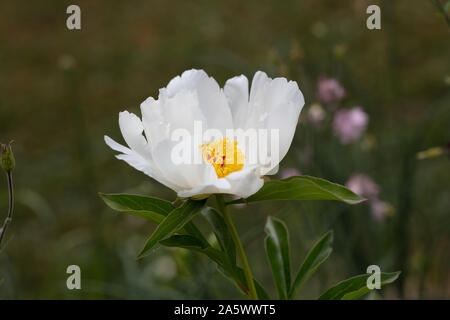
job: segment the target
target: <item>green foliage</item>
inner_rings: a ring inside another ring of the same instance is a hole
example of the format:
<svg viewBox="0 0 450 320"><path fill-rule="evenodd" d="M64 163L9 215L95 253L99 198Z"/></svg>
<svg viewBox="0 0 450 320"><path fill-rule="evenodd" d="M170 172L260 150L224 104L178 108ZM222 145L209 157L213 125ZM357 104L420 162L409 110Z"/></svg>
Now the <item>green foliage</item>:
<svg viewBox="0 0 450 320"><path fill-rule="evenodd" d="M274 180L266 182L262 188L255 194L245 199L239 199L231 202L228 204L234 204L248 202L252 202L274 200L333 200L342 201L351 204L356 204L365 200L345 187L335 183L319 178L308 176L296 176L285 179L276 181Z"/></svg>
<svg viewBox="0 0 450 320"><path fill-rule="evenodd" d="M242 269L236 265L236 249L230 234L222 217L216 210L210 207L203 207L206 200L197 201L193 200L187 200L181 207L177 208L167 201L156 198L142 196L122 194L99 194L105 203L114 210L138 216L159 224L157 228L146 244L139 257L146 255L150 249L157 244L169 247L176 247L198 252L205 255L217 264L218 268L227 278L232 280L243 293L248 294L249 290L247 286L244 273ZM209 244L200 231L191 220L199 211L208 222L212 228L220 246L220 250L214 248ZM260 299L269 299L268 295L262 286L254 279L257 292Z"/></svg>
<svg viewBox="0 0 450 320"><path fill-rule="evenodd" d="M284 300L288 298L291 282L290 256L289 238L287 228L281 220L269 216L265 228L267 236L265 242L267 256L269 261L277 290L280 299Z"/></svg>
<svg viewBox="0 0 450 320"><path fill-rule="evenodd" d="M324 235L314 246L309 252L298 272L293 284L291 286L290 253L290 249L288 231L286 225L280 220L269 216L265 227L267 236L266 239L266 252L272 271L276 288L280 299L293 299L298 290L316 270L320 264L326 260L332 251L333 232L331 231Z"/></svg>
<svg viewBox="0 0 450 320"><path fill-rule="evenodd" d="M188 235L184 235L176 234L164 240L161 240L160 243L161 244L168 247L177 247L189 249L202 250L208 247L207 245L206 245L196 237Z"/></svg>
<svg viewBox="0 0 450 320"><path fill-rule="evenodd" d="M190 221L201 209L206 201L204 200L199 201L191 200L186 201L180 208L176 208L169 202L161 199L136 195L118 194L106 194L100 193L100 196L105 202L109 206L114 210L138 216L159 224L159 226L148 240L138 257L142 257L159 242L169 238L174 232L178 231L187 233L191 235L190 241L194 239L204 248L208 243L201 233Z"/></svg>
<svg viewBox="0 0 450 320"><path fill-rule="evenodd" d="M283 222L278 219L269 216L266 225L266 252L272 271L276 288L280 299L294 299L297 292L301 287L314 273L321 264L328 258L332 251L333 237L333 232L329 231L314 245L307 255L299 270L292 286L290 280L290 266L288 230ZM351 300L356 299L364 295L370 291L366 283L371 274L367 274L354 277L344 281L331 288L318 298L322 300L331 300L340 299ZM381 285L389 284L396 280L401 272L394 272L392 273L381 273Z"/></svg>
<svg viewBox="0 0 450 320"><path fill-rule="evenodd" d="M155 198L122 194L99 194L105 203L114 210L138 216L159 224L150 237L138 257L142 257L158 246L175 247L191 250L205 255L217 264L218 268L226 277L230 279L246 294L250 294L245 271L236 264L236 240L232 236L230 228L221 213L210 207L204 207L207 199L199 200L188 199L178 207L167 201ZM287 227L281 220L269 216L265 226L266 237L265 242L267 256L273 276L279 299L294 299L297 292L332 252L333 232L328 232L311 249L300 267L293 283L291 283L291 271L289 235ZM269 182L256 194L246 200L251 201L278 200L294 199L301 200L334 199L353 204L364 200L344 187L318 178L300 176L278 181ZM371 275L361 275L340 283L323 294L319 299L355 299L365 294L369 291L366 285L366 279ZM217 249L211 246L200 231L191 220L201 212L202 217L210 224L219 245ZM381 285L393 282L397 278L399 273L382 273ZM259 299L269 299L270 297L262 286L254 280L257 295ZM221 208L227 210L222 201ZM248 279L252 279L250 272Z"/></svg>
<svg viewBox="0 0 450 320"><path fill-rule="evenodd" d="M99 193L100 196L109 207L117 211L130 214L141 217L156 223L161 223L164 219L175 207L168 201L156 198L136 195L122 194L109 194Z"/></svg>
<svg viewBox="0 0 450 320"><path fill-rule="evenodd" d="M231 264L236 264L236 249L229 231L224 220L220 214L214 209L210 207L205 207L202 211L202 215L204 216L211 226L217 239L222 250L227 254Z"/></svg>
<svg viewBox="0 0 450 320"><path fill-rule="evenodd" d="M322 237L312 248L307 255L298 272L293 285L289 294L289 299L294 299L297 292L300 288L309 278L316 270L328 257L331 253L333 249L332 247L333 241L333 233L334 232L330 231Z"/></svg>
<svg viewBox="0 0 450 320"><path fill-rule="evenodd" d="M351 278L341 282L334 286L329 289L319 297L319 300L353 300L358 298L364 295L371 290L367 287L367 279L372 275L368 274L363 274ZM380 273L381 279L380 285L382 286L393 282L397 279L401 272L394 272L390 273Z"/></svg>
<svg viewBox="0 0 450 320"><path fill-rule="evenodd" d="M195 200L188 200L179 207L173 210L164 218L158 226L155 231L151 236L146 243L144 247L138 256L138 258L142 257L145 255L160 241L168 238L178 230L184 227L184 225L190 221L201 209L204 205L206 201L202 200L197 201Z"/></svg>
<svg viewBox="0 0 450 320"><path fill-rule="evenodd" d="M238 267L237 266L235 270L234 271L235 280L239 287L243 288L244 291L247 295L249 290L247 286L244 272L242 268ZM266 291L258 281L254 279L256 290L258 297L259 300L270 300L270 296L268 295Z"/></svg>
<svg viewBox="0 0 450 320"><path fill-rule="evenodd" d="M218 250L200 240L194 236L188 235L174 235L167 239L160 241L160 244L169 247L177 247L199 252L205 255L217 264L219 271L235 283L240 290L247 295L249 294L249 290L247 286L244 271L236 265L236 249L223 219L215 209L206 206L202 211L202 215L206 218L211 225L218 240L221 250ZM254 281L259 299L268 300L269 297L264 288L254 279Z"/></svg>
<svg viewBox="0 0 450 320"><path fill-rule="evenodd" d="M157 198L138 195L120 194L109 194L99 193L100 196L109 207L114 210L125 213L137 216L158 224L162 222L168 214L176 208L171 202ZM180 232L184 232L196 237L200 241L204 244L208 242L206 240L198 229L192 222L188 222Z"/></svg>

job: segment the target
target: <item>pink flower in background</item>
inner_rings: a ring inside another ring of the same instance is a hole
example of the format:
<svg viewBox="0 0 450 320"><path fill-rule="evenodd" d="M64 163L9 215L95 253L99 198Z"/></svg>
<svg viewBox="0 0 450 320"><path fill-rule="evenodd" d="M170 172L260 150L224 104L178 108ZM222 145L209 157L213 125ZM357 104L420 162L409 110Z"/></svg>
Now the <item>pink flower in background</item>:
<svg viewBox="0 0 450 320"><path fill-rule="evenodd" d="M333 122L333 127L335 134L339 137L341 144L347 144L352 142L358 139L366 129L369 119L368 114L363 111L361 107L356 107L351 109L344 109L338 110L335 114Z"/></svg>
<svg viewBox="0 0 450 320"><path fill-rule="evenodd" d="M326 104L336 102L342 99L345 95L345 89L341 85L336 79L332 78L321 77L318 82L318 97L320 101Z"/></svg>
<svg viewBox="0 0 450 320"><path fill-rule="evenodd" d="M375 220L381 221L393 212L393 207L387 202L382 201L378 198L379 192L379 186L368 176L364 174L352 174L346 184L348 188L357 194L363 197L368 199L372 215Z"/></svg>
<svg viewBox="0 0 450 320"><path fill-rule="evenodd" d="M347 188L351 190L362 197L369 199L374 199L378 197L379 192L379 188L377 184L368 176L364 174L352 174L346 184Z"/></svg>
<svg viewBox="0 0 450 320"><path fill-rule="evenodd" d="M371 212L372 216L378 221L382 221L392 211L392 207L389 203L382 201L378 199L375 199L370 202Z"/></svg>
<svg viewBox="0 0 450 320"><path fill-rule="evenodd" d="M281 174L281 179L285 179L294 176L299 176L301 174L299 170L295 168L284 168L286 169L282 169Z"/></svg>

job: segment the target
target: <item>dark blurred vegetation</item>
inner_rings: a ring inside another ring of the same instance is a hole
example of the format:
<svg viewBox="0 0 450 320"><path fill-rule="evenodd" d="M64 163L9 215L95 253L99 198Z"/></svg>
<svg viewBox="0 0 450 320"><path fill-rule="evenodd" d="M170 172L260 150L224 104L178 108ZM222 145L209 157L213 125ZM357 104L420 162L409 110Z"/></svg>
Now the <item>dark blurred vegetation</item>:
<svg viewBox="0 0 450 320"><path fill-rule="evenodd" d="M14 138L16 203L15 215L6 236L7 246L0 254L0 298L76 299L117 298L242 298L241 294L204 257L181 250L163 249L140 261L133 259L155 225L111 211L99 199L97 192L124 192L158 196L173 201L175 194L117 159L103 141L104 133L122 142L118 126L118 112L125 109L140 114L139 105L147 96L154 96L174 76L189 68L203 68L223 85L227 78L240 74L252 77L255 71L264 70L271 76L284 76L297 81L305 96L306 103L291 150L280 165L344 184L353 172L367 173L380 187L380 197L394 206L393 214L381 221L374 220L367 204L350 206L334 202L278 202L233 209L233 217L244 240L255 275L274 294L270 271L264 254L263 227L267 214L275 215L288 223L295 271L310 247L328 229L335 229L335 249L330 258L304 287L297 298L312 298L337 281L366 271L368 264L379 264L383 271L403 270L401 280L370 297L375 298L450 298L450 162L446 156L417 161L415 153L436 146L445 146L450 140L450 53L449 28L432 1L299 0L269 1L76 1L82 12L82 31L69 31L66 27L66 7L74 1L2 1L0 17L0 140L4 143ZM305 120L310 105L317 101L317 81L321 75L337 78L348 92L338 107L361 106L371 117L363 139L348 145L341 145L330 129L330 115L317 127ZM80 265L82 272L82 290L69 291L66 287L66 267L73 264ZM371 31L366 28L366 9L369 4L381 5L382 29ZM8 211L6 178L0 193L0 220Z"/></svg>

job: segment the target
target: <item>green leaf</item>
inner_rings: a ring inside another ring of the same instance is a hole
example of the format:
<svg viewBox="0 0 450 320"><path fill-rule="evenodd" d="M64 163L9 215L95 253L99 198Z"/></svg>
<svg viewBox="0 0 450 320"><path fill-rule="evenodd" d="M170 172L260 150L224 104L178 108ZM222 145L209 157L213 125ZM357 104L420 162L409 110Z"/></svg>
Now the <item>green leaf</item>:
<svg viewBox="0 0 450 320"><path fill-rule="evenodd" d="M172 235L171 237L164 240L161 240L160 243L161 244L168 247L177 247L189 249L196 249L201 250L206 248L207 246L202 241L195 237L190 235Z"/></svg>
<svg viewBox="0 0 450 320"><path fill-rule="evenodd" d="M227 257L224 253L212 247L208 244L205 245L201 240L192 236L188 235L174 235L164 240L160 241L162 245L170 247L177 247L191 250L199 252L204 254L208 256L212 260L219 265L228 271Z"/></svg>
<svg viewBox="0 0 450 320"><path fill-rule="evenodd" d="M155 232L147 242L145 247L139 255L141 257L153 247L158 243L165 246L182 248L199 252L207 256L218 265L222 272L229 274L233 281L245 284L245 277L242 269L235 266L236 256L234 244L221 216L217 216L217 211L208 211L204 216L210 222L217 237L220 245L224 247L227 253L218 250L211 247L198 228L189 220L198 213L206 201L197 201L189 200L181 207L177 208L170 202L156 198L135 195L121 194L108 194L98 193L108 206L115 210L141 217L156 223L160 224ZM259 297L269 299L261 285L255 281L255 284ZM191 204L187 207L187 202L201 203L198 208L195 204ZM178 225L174 230L170 230L169 225ZM245 286L240 288L245 292L249 290ZM173 234L178 231L185 234ZM189 221L180 228L186 220ZM232 258L233 263L229 262Z"/></svg>
<svg viewBox="0 0 450 320"><path fill-rule="evenodd" d="M237 278L236 280L239 281L239 285L242 286L243 289L246 294L249 295L249 289L248 289L246 280L244 270L239 267L236 267L236 270L235 270ZM270 300L270 298L266 291L259 282L255 279L253 279L258 297L259 300Z"/></svg>
<svg viewBox="0 0 450 320"><path fill-rule="evenodd" d="M365 200L348 189L343 186L328 181L323 179L309 176L296 176L281 180L274 180L266 182L262 188L256 193L246 199L240 199L229 202L228 204L235 204L240 203L273 200L336 200L345 202L349 204L355 204Z"/></svg>
<svg viewBox="0 0 450 320"><path fill-rule="evenodd" d="M108 206L114 210L138 216L159 224L175 207L170 202L161 199L136 195L122 194L107 194L99 193L100 196Z"/></svg>
<svg viewBox="0 0 450 320"><path fill-rule="evenodd" d="M140 254L139 253L138 258L142 257L160 241L168 238L179 229L183 228L185 224L189 222L201 209L205 205L206 200L202 200L198 201L190 199L185 202L179 207L170 212L158 226L155 231L148 240Z"/></svg>
<svg viewBox="0 0 450 320"><path fill-rule="evenodd" d="M362 274L343 281L334 286L329 289L319 297L319 300L353 300L358 298L369 292L370 290L367 286L367 279L373 274ZM390 273L380 273L381 283L382 286L393 282L397 279L401 272L394 272Z"/></svg>
<svg viewBox="0 0 450 320"><path fill-rule="evenodd" d="M258 300L272 300L266 291L259 282L255 279L254 278L254 282L256 291L258 298Z"/></svg>
<svg viewBox="0 0 450 320"><path fill-rule="evenodd" d="M249 289L248 289L244 271L239 267L235 268L233 273L231 274L220 266L219 266L218 270L228 279L233 281L234 284L247 295L249 295ZM259 300L270 300L270 297L260 283L255 279L253 279L258 297Z"/></svg>
<svg viewBox="0 0 450 320"><path fill-rule="evenodd" d="M181 231L185 231L188 234L195 237L198 240L202 242L203 246L209 246L209 244L201 232L192 221L187 222L184 227Z"/></svg>
<svg viewBox="0 0 450 320"><path fill-rule="evenodd" d="M192 236L186 235L174 235L169 238L161 241L160 243L165 246L172 247L177 247L199 252L205 255L217 264L218 268L222 273L235 282L238 286L244 293L248 294L246 287L242 285L242 279L245 285L245 277L242 272L243 279L238 278L238 273L237 266L230 263L228 255L224 252L214 248L209 245L205 246L203 244L200 240Z"/></svg>
<svg viewBox="0 0 450 320"><path fill-rule="evenodd" d="M221 268L221 272L229 274L233 277L235 273L233 268L231 268L229 263L228 258L225 253L214 248L209 245L205 247L200 240L192 236L186 235L173 235L171 237L161 241L160 244L170 247L177 247L192 250L206 255Z"/></svg>
<svg viewBox="0 0 450 320"><path fill-rule="evenodd" d="M258 298L258 300L271 300L270 296L268 295L266 291L256 279L254 279L254 282L256 291Z"/></svg>
<svg viewBox="0 0 450 320"><path fill-rule="evenodd" d="M138 216L158 224L173 210L176 208L173 204L165 200L145 196L122 194L107 194L99 193L100 196L108 206L114 210ZM187 233L196 237L201 240L203 244L207 244L207 241L195 225L191 221L185 225L184 230Z"/></svg>
<svg viewBox="0 0 450 320"><path fill-rule="evenodd" d="M333 242L333 233L334 232L330 231L322 237L313 247L309 252L306 257L301 266L298 272L293 285L289 294L289 299L294 299L296 294L299 289L325 260L326 260L333 250L332 246Z"/></svg>
<svg viewBox="0 0 450 320"><path fill-rule="evenodd" d="M269 216L266 223L265 229L267 236L265 240L267 256L273 273L275 283L280 299L284 300L288 298L288 294L290 290L291 278L289 246L288 232L283 222L280 220Z"/></svg>
<svg viewBox="0 0 450 320"><path fill-rule="evenodd" d="M210 207L206 207L202 210L202 214L212 227L215 235L218 241L221 248L228 256L231 264L234 265L236 264L236 249L233 240L224 220L220 214L214 209Z"/></svg>
<svg viewBox="0 0 450 320"><path fill-rule="evenodd" d="M170 238L160 241L161 244L170 247L177 247L195 251L206 255L207 256L218 265L218 270L229 279L233 281L238 287L241 290L248 295L248 289L246 283L245 275L243 270L235 265L230 265L229 258L225 253L214 248L208 245L205 247L201 240L189 235L172 235ZM259 299L266 300L270 299L263 287L255 280L255 285Z"/></svg>

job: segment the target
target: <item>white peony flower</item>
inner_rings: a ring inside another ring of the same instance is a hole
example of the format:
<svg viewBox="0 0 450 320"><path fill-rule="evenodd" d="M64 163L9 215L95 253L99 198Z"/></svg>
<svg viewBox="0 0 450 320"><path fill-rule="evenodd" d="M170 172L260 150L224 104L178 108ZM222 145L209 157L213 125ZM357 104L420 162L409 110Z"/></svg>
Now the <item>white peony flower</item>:
<svg viewBox="0 0 450 320"><path fill-rule="evenodd" d="M229 79L222 90L216 81L202 70L189 70L171 80L166 88L160 89L158 101L150 97L141 104L142 120L135 115L126 111L119 113L119 123L122 134L129 148L122 146L105 135L105 141L112 149L123 153L116 156L130 165L177 192L179 197L194 197L198 198L217 193L233 194L245 198L257 192L263 185L263 175L272 173L289 149L304 102L304 98L295 81L288 81L284 78L271 79L263 72L257 72L253 79L250 92L247 78L242 75ZM250 139L247 143L240 137L228 134L230 130L236 129L272 132L277 129L276 141L263 135L259 142L264 141L269 145L266 159L251 161L251 153L258 149L259 145L255 140ZM174 139L174 133L181 129L192 136L188 149L190 155L203 161L179 163L174 160L174 153L180 146L180 141ZM203 130L213 130L221 136L215 139L196 137L196 125L200 124ZM268 164L267 158L278 160Z"/></svg>

